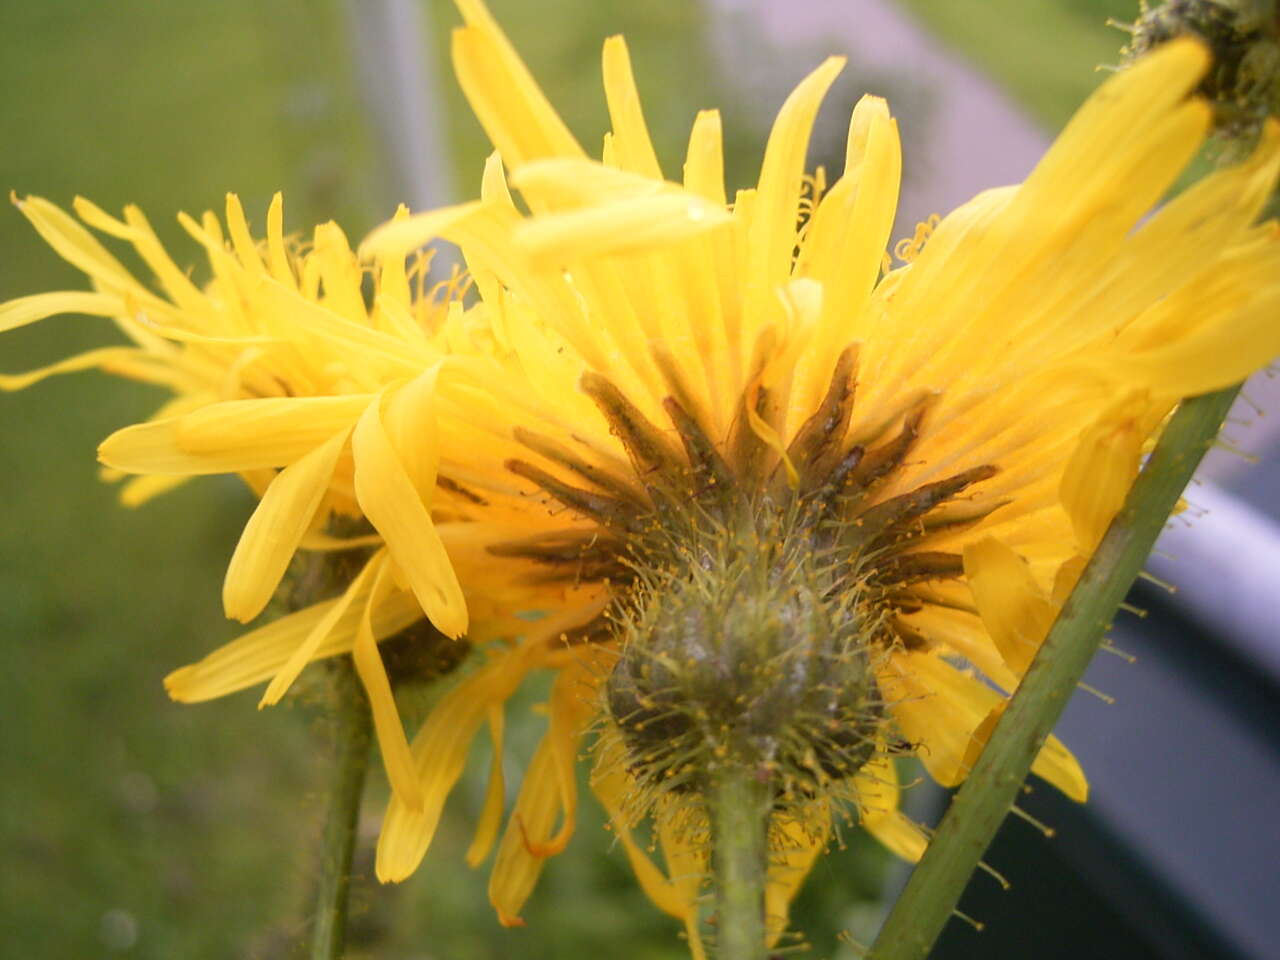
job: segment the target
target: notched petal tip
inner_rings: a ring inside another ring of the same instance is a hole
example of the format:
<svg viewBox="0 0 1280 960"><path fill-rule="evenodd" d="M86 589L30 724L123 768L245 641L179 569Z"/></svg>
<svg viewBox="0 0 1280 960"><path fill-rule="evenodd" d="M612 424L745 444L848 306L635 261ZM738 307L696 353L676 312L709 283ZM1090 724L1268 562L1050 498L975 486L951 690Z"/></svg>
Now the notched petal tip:
<svg viewBox="0 0 1280 960"><path fill-rule="evenodd" d="M176 702L184 703L192 702L188 696L188 689L194 674L193 666L187 665L172 671L163 678L163 685L168 696Z"/></svg>

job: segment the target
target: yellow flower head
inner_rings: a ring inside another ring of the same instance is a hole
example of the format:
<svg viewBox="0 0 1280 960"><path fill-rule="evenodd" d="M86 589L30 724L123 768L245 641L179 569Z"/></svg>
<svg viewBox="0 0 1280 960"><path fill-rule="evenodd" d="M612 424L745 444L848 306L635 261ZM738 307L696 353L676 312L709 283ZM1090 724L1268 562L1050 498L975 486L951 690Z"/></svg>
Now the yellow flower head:
<svg viewBox="0 0 1280 960"><path fill-rule="evenodd" d="M274 678L264 700L274 701L308 661L351 649L370 695L393 791L377 853L380 878L402 880L420 863L482 725L496 744L490 785L468 861L485 859L503 823L502 706L531 669L556 668L547 735L531 760L495 860L489 893L503 923L515 923L545 859L569 842L577 803L573 767L582 731L600 721L593 782L645 890L698 940L696 901L705 869L700 790L718 763L748 763L777 790L768 908L775 937L841 806L900 856L919 858L926 838L900 811L892 755L913 751L941 784L959 783L1131 484L1143 452L1176 400L1238 381L1280 352L1280 233L1254 223L1280 169L1280 131L1269 125L1250 160L1207 178L1145 219L1207 135L1210 109L1191 95L1209 63L1195 40L1173 41L1099 89L1023 185L986 192L897 247L900 266L887 256L901 172L897 126L881 99L865 97L852 113L844 172L825 192L804 167L817 105L842 65L832 58L803 81L779 111L755 188L726 195L718 113L698 114L679 183L665 179L648 136L624 41L605 42L604 85L612 125L599 162L587 158L479 0L458 0L466 25L454 33L454 62L465 93L495 146L477 202L391 221L361 245L378 281L372 308L360 296L362 273L335 227L320 227L311 252L287 250L274 206L264 255L230 204L227 245L212 217L190 228L208 249L216 280L201 292L166 259L136 211L120 223L84 205L89 225L132 241L165 288L160 298L136 282L76 223L40 200L23 206L50 244L93 278L96 293L45 294L0 307L0 329L66 310L114 316L139 347L66 362L173 382L180 406L109 438L101 453L108 467L148 476L240 472L263 493L227 575L227 612L246 619L261 610L296 548L333 546L319 532L334 513L367 520L375 552L342 596L263 627L169 678L178 699L200 700ZM421 616L443 633L483 645L488 656L441 700L408 746L375 643ZM476 296L412 294L405 254L438 237L461 246ZM1078 800L1088 789L1073 757L1051 738L1032 769ZM648 814L667 869L652 862L630 831Z"/></svg>
<svg viewBox="0 0 1280 960"><path fill-rule="evenodd" d="M321 601L258 629L166 680L171 696L192 703L271 680L261 704L276 703L309 661L351 650L367 689L391 780L411 804L422 804L422 795L376 643L428 616L437 638L513 636L525 625L510 612L486 608L483 593L469 603L455 573L475 561L467 589L484 591L486 556L448 504L469 501L446 479L436 478L434 456L422 454L421 440L435 430L431 394L446 352L446 318L462 285L459 278L427 287L428 257L416 257L407 269L404 251L373 265L373 302L366 306L362 286L366 273L337 224L321 224L308 246L284 237L282 199L277 195L268 211L266 242L253 240L238 199L227 196L227 240L215 214L179 221L206 250L213 279L200 289L171 261L140 211L130 206L120 221L81 198L74 205L84 224L130 244L156 277L159 293L140 282L78 221L40 197L14 201L52 248L92 279L94 291L35 294L0 306L0 331L69 311L110 317L133 344L97 349L32 372L2 377L0 387L17 390L52 374L93 367L171 388L176 395L147 422L119 431L104 442L98 454L112 475L141 474L124 487L123 500L132 506L192 475L238 472L261 497L231 560L222 593L227 616L248 622L266 608L296 551L347 551L359 559L336 599ZM366 534L338 539L325 531L335 526L369 530ZM415 438L410 456L399 453L405 437Z"/></svg>

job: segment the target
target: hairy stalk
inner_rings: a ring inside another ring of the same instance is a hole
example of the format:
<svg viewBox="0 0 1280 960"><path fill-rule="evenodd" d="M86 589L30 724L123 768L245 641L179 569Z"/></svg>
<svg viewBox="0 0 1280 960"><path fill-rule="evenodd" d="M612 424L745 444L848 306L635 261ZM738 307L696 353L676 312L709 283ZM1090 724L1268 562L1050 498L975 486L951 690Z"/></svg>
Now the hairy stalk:
<svg viewBox="0 0 1280 960"><path fill-rule="evenodd" d="M1184 488L1210 445L1238 392L1239 386L1185 400L1168 424L1150 458L1068 600L964 784L951 803L934 838L882 928L869 954L869 960L923 960L955 907L968 880L1010 808L1035 756L1059 717Z"/></svg>
<svg viewBox="0 0 1280 960"><path fill-rule="evenodd" d="M358 816L371 745L371 713L349 656L342 656L328 663L332 684L332 718L334 754L316 897L315 917L309 960L338 960L344 953L349 888Z"/></svg>
<svg viewBox="0 0 1280 960"><path fill-rule="evenodd" d="M768 781L757 777L752 769L739 764L729 764L715 773L706 796L711 825L712 863L717 909L717 955L720 960L762 960L766 957L765 938L765 889L769 856L767 836L774 792Z"/></svg>

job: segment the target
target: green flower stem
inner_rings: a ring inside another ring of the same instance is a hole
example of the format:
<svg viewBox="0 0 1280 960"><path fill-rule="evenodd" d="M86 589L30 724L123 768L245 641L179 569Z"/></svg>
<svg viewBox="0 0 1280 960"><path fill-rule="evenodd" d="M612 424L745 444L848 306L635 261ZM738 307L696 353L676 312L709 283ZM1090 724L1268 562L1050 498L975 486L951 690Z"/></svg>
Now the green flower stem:
<svg viewBox="0 0 1280 960"><path fill-rule="evenodd" d="M371 744L371 713L349 655L329 660L333 689L332 714L334 753L317 891L310 960L338 960L344 953L349 887L357 824Z"/></svg>
<svg viewBox="0 0 1280 960"><path fill-rule="evenodd" d="M1171 419L1149 459L991 735L988 744L949 807L929 847L884 924L870 952L868 960L920 960L926 956L955 907L968 880L1011 807L1037 753L1059 717L1192 474L1210 446L1238 391L1239 386L1185 400Z"/></svg>
<svg viewBox="0 0 1280 960"><path fill-rule="evenodd" d="M713 878L717 904L716 935L718 960L762 960L766 957L765 938L765 888L768 864L767 833L773 798L771 785L757 777L753 769L733 763L715 772L707 797L711 827Z"/></svg>

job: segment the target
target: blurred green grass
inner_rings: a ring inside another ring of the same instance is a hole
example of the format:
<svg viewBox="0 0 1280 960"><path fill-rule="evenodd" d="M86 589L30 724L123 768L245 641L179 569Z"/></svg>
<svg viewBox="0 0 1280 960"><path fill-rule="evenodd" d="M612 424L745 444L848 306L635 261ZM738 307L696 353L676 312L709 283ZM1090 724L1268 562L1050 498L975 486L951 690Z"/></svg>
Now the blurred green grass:
<svg viewBox="0 0 1280 960"><path fill-rule="evenodd" d="M1105 67L1119 64L1119 50L1128 38L1124 32L1106 25L1108 19L1129 23L1137 17L1138 0L898 0L923 26L967 56L1014 96L1029 113L1051 131L1060 128L1089 93L1103 80Z"/></svg>
<svg viewBox="0 0 1280 960"><path fill-rule="evenodd" d="M160 687L163 675L235 634L220 614L217 587L251 500L233 480L202 480L131 513L97 480L93 448L111 430L144 417L163 399L156 391L90 374L56 379L0 400L0 705L0 773L6 786L0 808L0 920L7 954L36 959L90 956L175 957L288 957L306 928L325 739L306 697L261 715L251 692L195 708L170 704ZM380 218L377 149L353 83L340 6L333 0L229 0L160 5L142 0L45 0L0 5L0 185L66 203L79 192L110 210L137 201L183 264L198 259L172 219L176 210L220 209L224 190L236 190L258 223L273 190L284 189L290 229L335 216L354 239ZM486 873L461 866L481 785L467 782L422 872L398 889L357 882L352 956L552 957L621 944L635 957L681 957L675 927L640 898L619 851L611 852L590 799L571 853L551 862L521 932L498 929L485 902ZM609 33L626 32L659 154L669 175L677 175L693 111L718 102L702 51L702 19L693 3L669 0L639 6L564 0L535 4L495 0L491 5L589 150L597 150L605 114L597 78L600 43ZM915 13L1001 78L1041 119L1058 122L1096 81L1088 66L1112 58L1119 36L1101 26L1104 2L909 0ZM857 897L871 896L881 859L851 835L851 849L823 860L796 910L815 942L830 945ZM0 217L0 298L83 284L11 210ZM3 337L0 370L26 369L110 339L93 321L64 316ZM451 80L444 79L457 184L471 194L487 149ZM386 790L375 765L363 833L364 870ZM446 0L431 0L441 64L454 15ZM516 724L511 757L527 757L542 721ZM513 717L527 715L535 690L512 708Z"/></svg>

